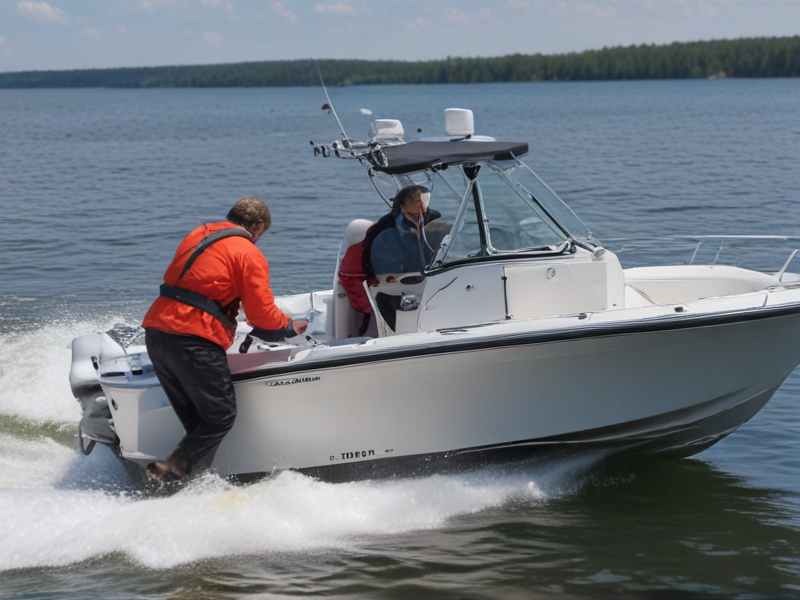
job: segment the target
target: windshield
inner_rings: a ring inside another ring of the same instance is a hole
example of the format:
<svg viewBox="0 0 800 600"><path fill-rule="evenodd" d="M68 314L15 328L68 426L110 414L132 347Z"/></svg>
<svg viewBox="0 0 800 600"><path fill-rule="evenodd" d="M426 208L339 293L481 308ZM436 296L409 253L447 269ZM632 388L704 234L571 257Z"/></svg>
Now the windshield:
<svg viewBox="0 0 800 600"><path fill-rule="evenodd" d="M508 177L500 168L485 168L479 173L478 180L487 218L490 249L495 252L517 252L527 250L551 250L561 245L570 236L542 208L533 198L531 194L516 182Z"/></svg>
<svg viewBox="0 0 800 600"><path fill-rule="evenodd" d="M453 226L441 245L433 264L439 266L465 259L512 253L535 252L549 253L562 251L566 246L570 234L555 221L553 217L539 205L525 188L511 178L498 165L486 164L478 169L476 177L471 181L465 177L466 184L458 211L452 218Z"/></svg>
<svg viewBox="0 0 800 600"><path fill-rule="evenodd" d="M600 244L594 239L590 230L559 196L543 181L536 174L528 165L517 159L516 161L507 161L503 163L493 163L492 166L505 172L508 177L520 186L538 202L560 225L576 239L588 241L595 245Z"/></svg>
<svg viewBox="0 0 800 600"><path fill-rule="evenodd" d="M421 250L417 258L429 267L439 267L465 260L513 254L550 254L564 252L569 246L571 239L588 241L595 244L590 232L580 220L536 174L520 160L453 166L443 169L423 171L389 177L397 190L408 185L422 185L431 191L429 212L417 244Z"/></svg>

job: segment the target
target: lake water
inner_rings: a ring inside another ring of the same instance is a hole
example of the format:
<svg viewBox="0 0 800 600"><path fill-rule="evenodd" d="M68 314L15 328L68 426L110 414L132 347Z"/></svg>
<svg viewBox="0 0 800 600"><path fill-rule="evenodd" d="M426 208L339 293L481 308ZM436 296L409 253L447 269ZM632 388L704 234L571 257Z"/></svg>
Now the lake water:
<svg viewBox="0 0 800 600"><path fill-rule="evenodd" d="M385 210L358 163L312 157L309 140L327 144L339 136L334 117L319 109L325 100L321 89L97 90L0 90L0 591L1 598L272 598L329 596L347 598L792 598L800 597L800 374L795 372L758 416L716 446L689 460L613 459L591 453L468 474L331 485L290 473L241 489L210 477L170 499L139 497L111 453L100 447L87 459L74 451L79 409L68 388L69 342L74 336L140 322L181 237L200 222L221 220L234 199L253 193L269 202L274 226L259 244L269 261L276 295L329 288L344 227L352 218L380 216ZM409 137L443 135L443 109L455 106L473 109L478 133L532 144L527 160L627 265L689 259L694 244L670 239L682 235L800 235L800 79L348 87L329 90L349 136L364 138L372 118L400 118ZM755 259L776 271L799 241L779 243Z"/></svg>

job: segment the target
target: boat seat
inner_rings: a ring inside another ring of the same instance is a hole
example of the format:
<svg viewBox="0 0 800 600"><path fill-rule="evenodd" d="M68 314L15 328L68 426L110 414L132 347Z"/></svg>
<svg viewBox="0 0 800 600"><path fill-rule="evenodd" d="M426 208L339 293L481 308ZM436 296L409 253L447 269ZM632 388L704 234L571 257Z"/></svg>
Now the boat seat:
<svg viewBox="0 0 800 600"><path fill-rule="evenodd" d="M357 337L364 318L364 314L354 309L351 304L347 292L339 280L339 275L343 259L347 251L351 246L362 243L366 235L367 230L373 225L372 221L364 219L357 219L350 222L345 229L344 237L339 250L333 285L334 295L333 299L334 309L334 338L338 340Z"/></svg>

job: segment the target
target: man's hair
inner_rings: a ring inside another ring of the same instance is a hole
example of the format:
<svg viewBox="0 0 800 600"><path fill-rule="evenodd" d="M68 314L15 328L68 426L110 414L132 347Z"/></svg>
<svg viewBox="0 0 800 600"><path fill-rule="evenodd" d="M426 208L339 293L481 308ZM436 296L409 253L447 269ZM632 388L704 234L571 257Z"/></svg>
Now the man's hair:
<svg viewBox="0 0 800 600"><path fill-rule="evenodd" d="M271 225L271 216L268 206L260 199L253 196L247 196L237 201L229 211L226 218L230 222L244 227L249 230L260 220L264 220L265 231L269 229Z"/></svg>
<svg viewBox="0 0 800 600"><path fill-rule="evenodd" d="M408 201L425 194L430 194L430 190L424 186L418 185L413 185L405 187L398 191L393 200L392 213L396 215L401 211L401 209Z"/></svg>

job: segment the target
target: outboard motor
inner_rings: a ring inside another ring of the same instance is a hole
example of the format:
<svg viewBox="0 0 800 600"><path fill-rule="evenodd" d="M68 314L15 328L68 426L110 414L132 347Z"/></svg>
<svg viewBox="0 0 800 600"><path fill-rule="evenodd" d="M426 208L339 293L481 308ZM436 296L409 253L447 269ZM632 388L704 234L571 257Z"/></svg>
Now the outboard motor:
<svg viewBox="0 0 800 600"><path fill-rule="evenodd" d="M119 447L119 440L113 428L112 416L98 378L100 364L108 360L122 357L126 355L124 348L106 333L96 333L78 337L72 340L72 361L70 373L70 384L74 397L81 403L82 417L78 432L78 447L86 455L90 454L97 441L113 448Z"/></svg>

